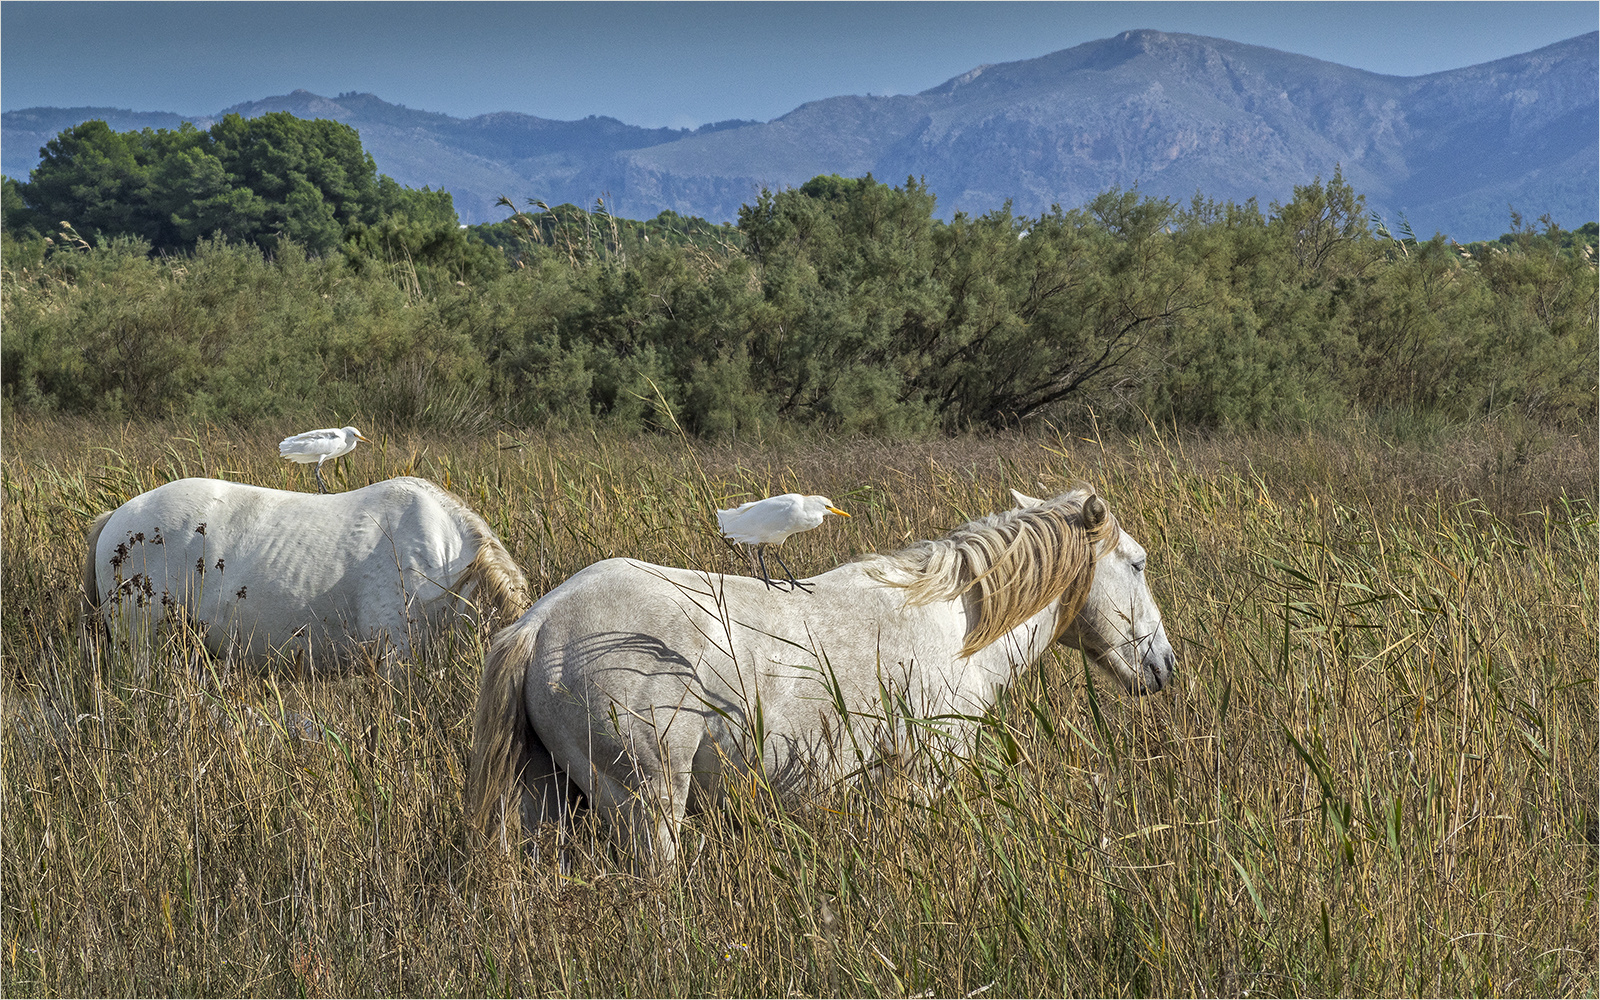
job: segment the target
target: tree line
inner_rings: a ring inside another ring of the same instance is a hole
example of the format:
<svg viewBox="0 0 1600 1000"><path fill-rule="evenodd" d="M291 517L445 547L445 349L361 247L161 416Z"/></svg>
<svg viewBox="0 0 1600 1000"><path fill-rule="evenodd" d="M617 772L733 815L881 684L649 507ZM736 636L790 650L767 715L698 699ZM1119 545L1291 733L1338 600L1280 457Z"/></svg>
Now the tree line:
<svg viewBox="0 0 1600 1000"><path fill-rule="evenodd" d="M1295 188L1284 204L1177 202L1114 189L1079 207L1026 218L1008 209L939 221L932 193L913 177L894 187L871 178L818 177L796 189L763 192L727 226L665 212L652 221L533 201L496 225L460 228L447 192L411 191L380 175L348 126L281 114L196 128L119 133L91 121L53 139L28 182L4 181L2 397L15 410L252 422L260 419L454 426L677 426L705 436L738 435L786 423L888 435L1003 427L1094 412L1101 419L1248 426L1347 419L1352 413L1434 415L1451 420L1509 411L1552 423L1592 423L1596 404L1595 224L1574 233L1517 219L1501 241L1468 245L1389 232L1339 174Z"/></svg>

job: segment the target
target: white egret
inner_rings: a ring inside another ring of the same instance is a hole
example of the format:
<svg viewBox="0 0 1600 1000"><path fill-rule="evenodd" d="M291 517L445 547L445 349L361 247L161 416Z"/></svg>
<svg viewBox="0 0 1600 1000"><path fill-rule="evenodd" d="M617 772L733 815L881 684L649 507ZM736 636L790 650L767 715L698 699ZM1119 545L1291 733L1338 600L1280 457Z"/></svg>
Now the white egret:
<svg viewBox="0 0 1600 1000"><path fill-rule="evenodd" d="M737 542L754 546L764 581L769 587L773 585L764 565L763 550L767 544L777 545L791 535L816 528L828 513L851 517L848 513L834 506L827 497L790 493L755 501L747 502L735 508L717 511L718 523L723 533ZM776 550L775 555L794 587L801 586Z"/></svg>
<svg viewBox="0 0 1600 1000"><path fill-rule="evenodd" d="M280 457L302 464L316 463L315 475L321 494L328 492L320 474L321 463L342 456L352 451L358 442L370 442L352 425L341 428L329 428L310 431L283 439L280 443Z"/></svg>

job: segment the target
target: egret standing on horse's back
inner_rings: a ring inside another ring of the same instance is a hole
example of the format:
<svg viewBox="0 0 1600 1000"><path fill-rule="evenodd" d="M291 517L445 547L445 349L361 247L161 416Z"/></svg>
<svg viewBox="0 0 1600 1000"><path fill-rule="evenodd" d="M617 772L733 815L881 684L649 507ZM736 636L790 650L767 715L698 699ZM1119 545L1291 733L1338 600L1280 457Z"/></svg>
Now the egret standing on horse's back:
<svg viewBox="0 0 1600 1000"><path fill-rule="evenodd" d="M789 493L757 501L748 502L730 510L718 510L717 517L722 533L740 543L754 545L764 581L771 588L772 583L765 568L762 552L767 544L780 544L790 535L817 528L828 512L850 518L848 513L834 506L827 497ZM801 586L776 550L775 555L794 587Z"/></svg>
<svg viewBox="0 0 1600 1000"><path fill-rule="evenodd" d="M320 473L321 464L326 460L342 456L352 451L358 442L370 442L353 425L340 428L318 429L289 437L280 442L280 457L302 464L316 463L315 476L321 493L328 493Z"/></svg>
<svg viewBox="0 0 1600 1000"><path fill-rule="evenodd" d="M935 784L924 749L970 754L983 721L1003 689L1058 641L1079 649L1136 695L1162 690L1171 683L1176 659L1145 577L1146 552L1119 524L1104 500L1085 487L1046 501L1017 495L1017 506L892 553L864 557L811 578L805 592L779 595L747 578L653 565L622 557L600 561L573 575L496 636L484 665L464 802L467 818L486 840L515 846L524 830L552 820L565 830L575 808L584 802L608 821L619 846L645 868L676 863L683 819L755 784L795 803L836 782L868 779L890 760Z"/></svg>

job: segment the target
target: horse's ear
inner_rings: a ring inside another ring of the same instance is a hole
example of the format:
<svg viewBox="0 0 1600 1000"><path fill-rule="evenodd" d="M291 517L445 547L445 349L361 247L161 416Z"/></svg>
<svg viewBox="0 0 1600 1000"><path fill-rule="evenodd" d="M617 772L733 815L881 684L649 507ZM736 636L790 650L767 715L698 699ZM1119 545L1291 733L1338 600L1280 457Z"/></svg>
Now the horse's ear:
<svg viewBox="0 0 1600 1000"><path fill-rule="evenodd" d="M1105 502L1096 494L1091 494L1084 502L1082 509L1082 517L1085 528L1091 531L1098 529L1105 521L1109 513L1109 509Z"/></svg>
<svg viewBox="0 0 1600 1000"><path fill-rule="evenodd" d="M1044 502L1041 500L1024 494L1012 488L1010 491L1013 498L1018 507L1023 509L1038 506Z"/></svg>

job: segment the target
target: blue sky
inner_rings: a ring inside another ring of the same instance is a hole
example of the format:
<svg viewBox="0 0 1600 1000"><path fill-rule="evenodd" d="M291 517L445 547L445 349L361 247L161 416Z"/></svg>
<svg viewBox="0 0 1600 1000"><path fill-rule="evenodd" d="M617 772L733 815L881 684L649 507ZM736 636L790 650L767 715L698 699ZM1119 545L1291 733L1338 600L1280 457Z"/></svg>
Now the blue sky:
<svg viewBox="0 0 1600 1000"><path fill-rule="evenodd" d="M0 108L98 106L210 115L230 105L304 88L325 96L363 90L395 103L463 117L506 110L568 120L600 113L637 125L685 127L731 118L772 119L809 100L841 95L915 93L982 64L1031 58L1137 27L1200 34L1281 49L1377 72L1409 76L1450 69L1532 50L1600 27L1600 6L1593 2L1547 3L915 3L40 3L9 0L0 6Z"/></svg>

